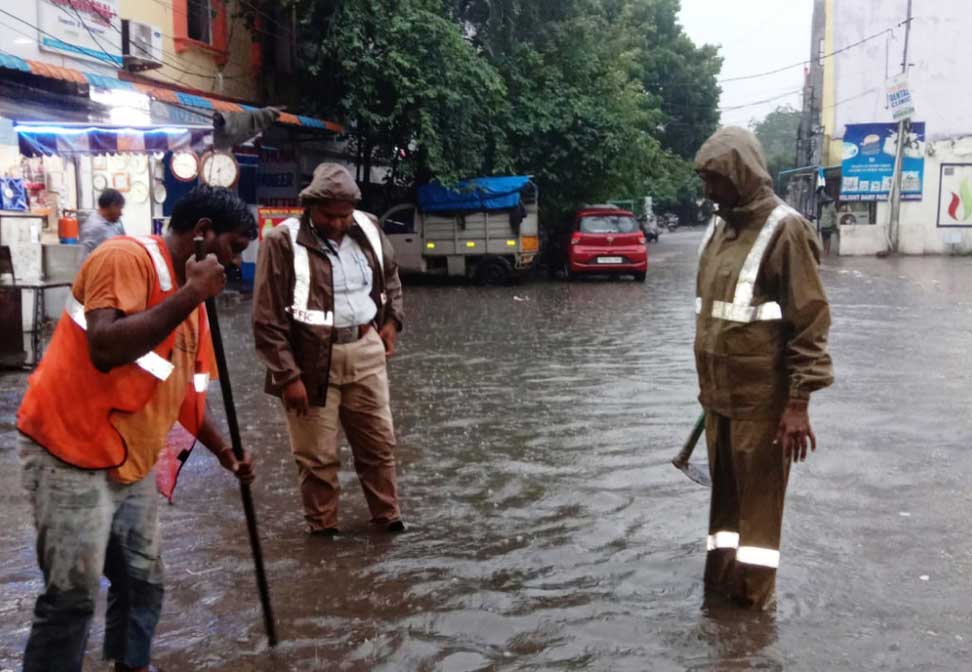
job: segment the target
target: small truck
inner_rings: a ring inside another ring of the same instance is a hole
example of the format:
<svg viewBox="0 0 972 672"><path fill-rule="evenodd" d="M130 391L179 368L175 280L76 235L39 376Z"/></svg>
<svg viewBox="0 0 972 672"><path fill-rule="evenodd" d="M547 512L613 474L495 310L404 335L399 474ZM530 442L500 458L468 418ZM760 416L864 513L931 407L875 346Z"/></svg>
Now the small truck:
<svg viewBox="0 0 972 672"><path fill-rule="evenodd" d="M420 274L471 278L483 285L500 285L509 283L532 267L540 252L538 193L536 186L528 176L485 177L462 181L450 189L433 182L418 188L418 204L404 204L393 207L380 217L382 227L394 247L402 275Z"/></svg>

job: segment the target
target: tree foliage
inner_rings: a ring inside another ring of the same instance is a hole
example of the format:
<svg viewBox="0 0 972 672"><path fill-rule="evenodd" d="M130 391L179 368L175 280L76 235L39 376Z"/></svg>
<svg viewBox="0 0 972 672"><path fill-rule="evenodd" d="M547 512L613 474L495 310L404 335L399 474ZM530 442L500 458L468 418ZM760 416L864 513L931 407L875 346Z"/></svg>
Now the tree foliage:
<svg viewBox="0 0 972 672"><path fill-rule="evenodd" d="M776 180L780 172L791 169L797 168L795 150L801 118L801 112L788 105L777 107L774 111L769 113L763 120L751 122L750 127L762 144L765 152L771 176Z"/></svg>
<svg viewBox="0 0 972 672"><path fill-rule="evenodd" d="M392 179L403 183L436 178L448 183L464 177L505 172L534 175L546 210L566 212L580 203L652 195L663 208L694 203L699 188L689 163L698 146L717 126L719 90L715 79L722 65L715 47L696 47L678 25L678 0L296 0L300 29L302 87L307 93L303 104L322 114L340 115L349 126L366 180L373 162L393 167Z"/></svg>

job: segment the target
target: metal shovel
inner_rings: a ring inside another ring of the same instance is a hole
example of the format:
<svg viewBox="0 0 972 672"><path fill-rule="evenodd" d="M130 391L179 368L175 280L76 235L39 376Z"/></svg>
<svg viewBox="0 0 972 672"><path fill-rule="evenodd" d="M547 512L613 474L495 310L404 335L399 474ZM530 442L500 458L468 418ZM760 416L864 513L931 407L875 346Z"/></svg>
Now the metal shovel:
<svg viewBox="0 0 972 672"><path fill-rule="evenodd" d="M701 413L692 431L681 450L672 460L673 465L684 473L691 480L705 487L711 487L711 479L708 470L690 462L691 456L705 428L705 414Z"/></svg>

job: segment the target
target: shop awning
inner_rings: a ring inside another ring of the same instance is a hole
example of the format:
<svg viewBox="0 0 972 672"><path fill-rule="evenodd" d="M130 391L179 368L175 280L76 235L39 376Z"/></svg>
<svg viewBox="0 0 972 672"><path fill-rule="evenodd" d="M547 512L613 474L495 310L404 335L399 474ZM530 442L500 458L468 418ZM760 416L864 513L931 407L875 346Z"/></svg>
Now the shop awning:
<svg viewBox="0 0 972 672"><path fill-rule="evenodd" d="M179 90L159 85L126 81L110 76L76 70L71 68L53 66L43 62L25 59L6 53L0 52L0 70L6 69L37 76L69 82L82 86L93 86L101 89L134 91L145 94L157 101L169 104L189 107L201 110L228 112L257 110L259 107L188 90ZM279 124L339 133L343 133L345 129L341 124L312 117L284 112L277 120Z"/></svg>
<svg viewBox="0 0 972 672"><path fill-rule="evenodd" d="M212 145L213 129L205 127L188 128L184 127L149 128L113 127L84 124L49 125L45 124L21 124L14 127L18 137L21 154L28 157L36 156L135 153L161 153L186 149L202 150Z"/></svg>

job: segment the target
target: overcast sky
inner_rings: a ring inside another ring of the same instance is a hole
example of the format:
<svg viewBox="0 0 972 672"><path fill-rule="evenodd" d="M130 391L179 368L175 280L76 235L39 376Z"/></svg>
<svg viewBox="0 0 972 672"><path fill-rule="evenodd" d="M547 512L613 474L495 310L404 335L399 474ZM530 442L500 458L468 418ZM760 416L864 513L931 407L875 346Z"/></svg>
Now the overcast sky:
<svg viewBox="0 0 972 672"><path fill-rule="evenodd" d="M681 21L689 37L697 44L707 43L719 46L724 60L721 78L739 77L763 72L807 60L810 54L813 0L682 0ZM720 105L723 124L747 126L752 119L760 119L779 105L788 103L799 110L802 104L800 93L793 93L767 103L751 106L755 102L772 98L801 89L803 85L803 68L797 67L771 76L721 84L723 91ZM738 106L749 106L741 109L726 109Z"/></svg>

